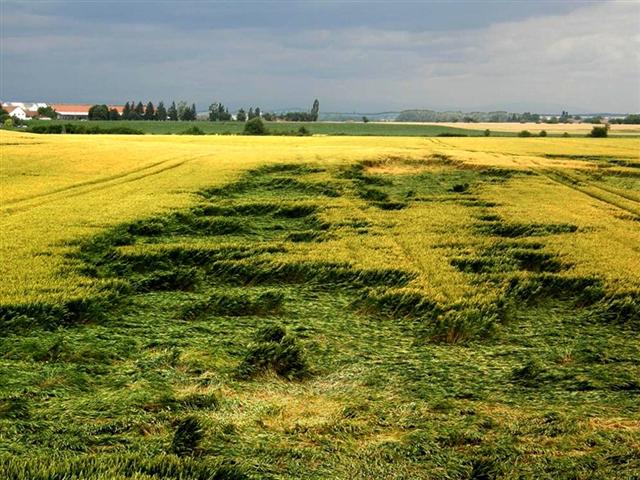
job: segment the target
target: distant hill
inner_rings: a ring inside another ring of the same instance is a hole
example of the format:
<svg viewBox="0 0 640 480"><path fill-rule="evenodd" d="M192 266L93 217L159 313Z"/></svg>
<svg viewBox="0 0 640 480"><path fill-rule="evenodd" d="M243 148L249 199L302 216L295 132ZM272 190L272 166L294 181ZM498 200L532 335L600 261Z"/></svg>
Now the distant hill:
<svg viewBox="0 0 640 480"><path fill-rule="evenodd" d="M395 119L397 122L450 122L463 121L486 122L506 122L513 118L514 114L505 111L479 112L446 111L441 112L430 110L414 109L416 110L405 110L400 112Z"/></svg>
<svg viewBox="0 0 640 480"><path fill-rule="evenodd" d="M425 109L402 110L396 117L394 121L403 122L511 122L526 119L526 114L503 111L490 111L486 112L480 111L471 112L455 111L437 111ZM581 114L581 117L595 117L622 118L628 115L623 113L596 113L594 114ZM560 116L559 112L553 113L535 112L531 112L545 117L554 116Z"/></svg>
<svg viewBox="0 0 640 480"><path fill-rule="evenodd" d="M374 121L394 121L400 112L396 111L379 112L373 113L351 112L350 113L344 112L323 112L321 111L319 115L319 121L362 121L363 116L369 120Z"/></svg>

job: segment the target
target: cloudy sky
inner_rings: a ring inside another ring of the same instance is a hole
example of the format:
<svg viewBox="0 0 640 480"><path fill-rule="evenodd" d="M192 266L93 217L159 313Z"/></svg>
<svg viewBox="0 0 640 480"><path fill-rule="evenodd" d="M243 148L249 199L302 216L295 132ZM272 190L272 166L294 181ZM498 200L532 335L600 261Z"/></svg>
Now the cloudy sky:
<svg viewBox="0 0 640 480"><path fill-rule="evenodd" d="M315 97L320 98L322 110L372 112L414 108L556 112L565 108L572 112L640 112L640 1L410 1L188 1L26 1L0 0L1 43L0 98L4 100L42 100L52 102L122 103L128 99L197 101L199 111L218 99L232 108L257 104L264 109L308 107Z"/></svg>

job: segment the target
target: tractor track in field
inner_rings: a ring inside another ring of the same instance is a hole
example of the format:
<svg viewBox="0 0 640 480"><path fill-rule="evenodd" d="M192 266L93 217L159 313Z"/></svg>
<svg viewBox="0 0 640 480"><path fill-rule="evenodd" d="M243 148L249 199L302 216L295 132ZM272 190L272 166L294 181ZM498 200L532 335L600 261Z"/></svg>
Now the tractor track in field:
<svg viewBox="0 0 640 480"><path fill-rule="evenodd" d="M625 211L634 215L640 217L640 201L636 196L619 191L618 189L597 185L583 178L574 176L557 168L543 166L540 162L530 157L531 155L516 155L508 155L515 164L542 175L554 182L577 191L597 200ZM525 164L514 157L528 157L530 162L535 166ZM433 142L444 143L439 140L432 140ZM475 152L471 148L464 151ZM492 153L485 150L484 153Z"/></svg>
<svg viewBox="0 0 640 480"><path fill-rule="evenodd" d="M557 169L542 166L536 160L532 161L538 166L533 170L541 174L550 180L554 182L577 191L597 200L625 211L636 216L640 216L640 202L636 199L628 195L624 195L619 192L599 186L585 180L573 177L569 174L562 172Z"/></svg>
<svg viewBox="0 0 640 480"><path fill-rule="evenodd" d="M591 187L596 188L621 197L632 202L640 204L640 199L637 195L633 195L629 193L623 192L616 188L610 187L603 185L597 185L583 178L577 173L573 175L566 172L559 172L559 174L565 177L569 180L577 182L586 184Z"/></svg>
<svg viewBox="0 0 640 480"><path fill-rule="evenodd" d="M33 196L14 200L9 202L5 202L0 209L3 214L8 215L29 210L33 208L53 202L87 194L88 193L114 187L160 174L166 171L174 169L184 165L192 161L210 155L208 154L203 154L175 162L176 158L161 161L153 164L116 175L91 181L83 182L56 190ZM161 167L154 170L152 170L157 167Z"/></svg>
<svg viewBox="0 0 640 480"><path fill-rule="evenodd" d="M175 157L164 160L142 167L134 169L117 174L106 177L99 178L94 180L90 180L63 187L39 194L35 194L3 202L6 205L11 205L28 201L43 197L52 195L86 186L99 184L108 182L140 172L148 170L176 159Z"/></svg>

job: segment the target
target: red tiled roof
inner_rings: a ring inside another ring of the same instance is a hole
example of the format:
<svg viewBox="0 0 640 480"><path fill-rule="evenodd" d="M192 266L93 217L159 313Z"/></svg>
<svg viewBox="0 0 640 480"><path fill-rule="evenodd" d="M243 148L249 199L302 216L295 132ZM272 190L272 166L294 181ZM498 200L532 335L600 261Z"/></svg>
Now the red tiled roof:
<svg viewBox="0 0 640 480"><path fill-rule="evenodd" d="M90 109L92 105L86 104L54 104L50 106L57 112L60 113L83 113L88 114L88 110Z"/></svg>
<svg viewBox="0 0 640 480"><path fill-rule="evenodd" d="M90 104L53 104L49 105L58 113L79 114L88 114L89 109L94 105ZM123 106L115 105L108 105L109 109L115 109L121 114L123 110Z"/></svg>

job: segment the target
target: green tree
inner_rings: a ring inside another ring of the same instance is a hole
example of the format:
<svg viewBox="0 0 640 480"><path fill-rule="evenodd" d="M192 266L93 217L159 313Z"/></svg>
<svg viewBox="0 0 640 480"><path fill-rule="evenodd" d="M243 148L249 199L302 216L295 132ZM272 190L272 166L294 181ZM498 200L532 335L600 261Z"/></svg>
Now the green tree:
<svg viewBox="0 0 640 480"><path fill-rule="evenodd" d="M190 106L184 101L178 102L177 113L178 119L182 121L189 121L196 120L196 107L195 103Z"/></svg>
<svg viewBox="0 0 640 480"><path fill-rule="evenodd" d="M47 106L45 107L39 107L37 111L38 115L42 117L45 117L53 119L57 118L57 114L55 110L51 106Z"/></svg>
<svg viewBox="0 0 640 480"><path fill-rule="evenodd" d="M156 119L161 121L165 121L167 118L167 111L162 100L158 104L156 111Z"/></svg>
<svg viewBox="0 0 640 480"><path fill-rule="evenodd" d="M252 107L250 107L247 116L248 120L255 118L255 116L254 111Z"/></svg>
<svg viewBox="0 0 640 480"><path fill-rule="evenodd" d="M135 120L139 120L143 119L144 113L144 106L143 104L140 100L136 105L133 112L133 116Z"/></svg>
<svg viewBox="0 0 640 480"><path fill-rule="evenodd" d="M245 122L247 118L246 112L245 112L243 108L240 108L237 113L236 118L237 121L241 122Z"/></svg>
<svg viewBox="0 0 640 480"><path fill-rule="evenodd" d="M11 119L10 115L8 113L4 108L0 106L0 123L4 124L7 119Z"/></svg>
<svg viewBox="0 0 640 480"><path fill-rule="evenodd" d="M318 120L319 112L319 100L315 99L312 106L311 112L311 121L316 121Z"/></svg>
<svg viewBox="0 0 640 480"><path fill-rule="evenodd" d="M106 105L102 104L103 105L94 105L89 108L88 115L88 120L109 120L109 110Z"/></svg>
<svg viewBox="0 0 640 480"><path fill-rule="evenodd" d="M115 121L120 120L120 115L117 109L113 108L109 110L109 120Z"/></svg>
<svg viewBox="0 0 640 480"><path fill-rule="evenodd" d="M177 121L178 119L178 110L177 110L175 102L172 102L172 103L168 110L167 115L169 120L172 121Z"/></svg>
<svg viewBox="0 0 640 480"><path fill-rule="evenodd" d="M593 126L592 130L588 136L594 138L603 138L608 136L609 125L606 125L602 126Z"/></svg>
<svg viewBox="0 0 640 480"><path fill-rule="evenodd" d="M217 121L218 119L218 110L219 104L217 103L211 103L208 109L208 120L211 121Z"/></svg>
<svg viewBox="0 0 640 480"><path fill-rule="evenodd" d="M248 135L268 135L268 132L261 118L259 117L254 117L246 122L244 127L243 134Z"/></svg>
<svg viewBox="0 0 640 480"><path fill-rule="evenodd" d="M178 103L177 110L177 115L179 120L183 121L190 120L190 115L191 111L189 106L188 105L185 101L181 101Z"/></svg>
<svg viewBox="0 0 640 480"><path fill-rule="evenodd" d="M261 113L261 109L258 107L257 106L254 112L255 117L261 118L262 117Z"/></svg>
<svg viewBox="0 0 640 480"><path fill-rule="evenodd" d="M145 119L143 120L154 120L156 117L156 112L153 103L149 101L146 106L143 118Z"/></svg>
<svg viewBox="0 0 640 480"><path fill-rule="evenodd" d="M130 102L126 102L123 108L122 119L124 120L128 120L130 119L131 111L131 107L129 103Z"/></svg>
<svg viewBox="0 0 640 480"><path fill-rule="evenodd" d="M218 102L219 103L214 103L209 106L209 117L208 117L210 121L227 121L231 119L231 115L229 113L227 108L223 104Z"/></svg>

